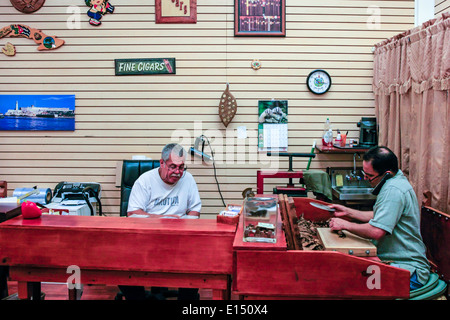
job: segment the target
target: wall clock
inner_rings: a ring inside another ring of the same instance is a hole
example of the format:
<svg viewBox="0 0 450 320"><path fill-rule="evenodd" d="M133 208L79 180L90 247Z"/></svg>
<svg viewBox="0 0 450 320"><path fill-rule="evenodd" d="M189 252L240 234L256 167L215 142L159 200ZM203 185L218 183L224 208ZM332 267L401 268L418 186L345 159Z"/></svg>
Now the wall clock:
<svg viewBox="0 0 450 320"><path fill-rule="evenodd" d="M313 71L308 75L307 80L307 86L310 91L315 94L323 94L327 92L330 88L332 83L330 75L325 71L320 69L319 69Z"/></svg>
<svg viewBox="0 0 450 320"><path fill-rule="evenodd" d="M11 4L19 11L25 13L32 13L40 9L43 5L45 1L46 0L10 0Z"/></svg>

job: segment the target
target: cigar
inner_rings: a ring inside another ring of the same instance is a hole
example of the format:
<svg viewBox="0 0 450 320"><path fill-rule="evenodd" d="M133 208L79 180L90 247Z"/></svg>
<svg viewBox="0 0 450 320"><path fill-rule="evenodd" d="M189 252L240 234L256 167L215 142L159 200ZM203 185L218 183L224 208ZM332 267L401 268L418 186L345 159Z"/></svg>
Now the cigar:
<svg viewBox="0 0 450 320"><path fill-rule="evenodd" d="M346 236L342 230L336 230L338 231L333 231L337 233L340 238L345 238Z"/></svg>

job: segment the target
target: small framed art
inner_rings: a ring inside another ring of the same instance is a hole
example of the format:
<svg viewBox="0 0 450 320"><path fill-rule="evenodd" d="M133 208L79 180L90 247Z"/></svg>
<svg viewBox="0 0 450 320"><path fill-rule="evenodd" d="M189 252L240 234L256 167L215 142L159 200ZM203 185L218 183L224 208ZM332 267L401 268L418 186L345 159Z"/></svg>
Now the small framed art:
<svg viewBox="0 0 450 320"><path fill-rule="evenodd" d="M197 0L155 0L155 23L197 23Z"/></svg>
<svg viewBox="0 0 450 320"><path fill-rule="evenodd" d="M285 20L285 0L235 0L235 36L278 36L282 37L286 35Z"/></svg>

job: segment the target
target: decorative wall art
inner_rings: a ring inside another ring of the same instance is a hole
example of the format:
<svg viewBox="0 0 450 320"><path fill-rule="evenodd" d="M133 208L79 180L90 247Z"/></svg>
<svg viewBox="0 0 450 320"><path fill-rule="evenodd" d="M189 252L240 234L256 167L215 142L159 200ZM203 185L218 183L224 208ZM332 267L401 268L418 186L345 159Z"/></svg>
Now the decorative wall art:
<svg viewBox="0 0 450 320"><path fill-rule="evenodd" d="M71 131L75 130L75 95L0 95L0 130L29 130L52 131Z"/></svg>
<svg viewBox="0 0 450 320"><path fill-rule="evenodd" d="M237 105L235 97L233 96L229 90L229 85L227 82L227 86L221 97L220 103L219 106L219 115L221 120L225 126L226 127L227 127L234 117L237 111Z"/></svg>
<svg viewBox="0 0 450 320"><path fill-rule="evenodd" d="M25 13L32 13L38 10L44 5L45 1L46 0L10 0L11 4L19 11Z"/></svg>
<svg viewBox="0 0 450 320"><path fill-rule="evenodd" d="M16 52L15 46L8 42L7 42L3 48L2 49L2 53L8 56L13 56L17 53Z"/></svg>
<svg viewBox="0 0 450 320"><path fill-rule="evenodd" d="M155 0L155 23L197 23L197 0Z"/></svg>
<svg viewBox="0 0 450 320"><path fill-rule="evenodd" d="M176 74L176 58L150 58L146 59L115 59L115 76L130 75L143 75L166 74Z"/></svg>
<svg viewBox="0 0 450 320"><path fill-rule="evenodd" d="M235 0L235 36L286 36L285 23L285 0Z"/></svg>
<svg viewBox="0 0 450 320"><path fill-rule="evenodd" d="M100 21L105 14L110 13L114 13L115 6L114 8L114 6L110 4L108 0L85 0L86 5L90 7L90 8L87 13L87 14L90 18L89 23L94 26L100 26L102 22Z"/></svg>
<svg viewBox="0 0 450 320"><path fill-rule="evenodd" d="M6 26L0 29L0 38L3 38L9 35L11 37L23 37L34 40L36 44L40 45L36 48L40 51L47 50L51 50L56 49L64 45L65 41L54 36L48 36L41 31L37 29L32 28L28 26L19 24L14 24ZM3 53L10 56L15 54L15 49L13 45L7 42L5 48L1 49Z"/></svg>

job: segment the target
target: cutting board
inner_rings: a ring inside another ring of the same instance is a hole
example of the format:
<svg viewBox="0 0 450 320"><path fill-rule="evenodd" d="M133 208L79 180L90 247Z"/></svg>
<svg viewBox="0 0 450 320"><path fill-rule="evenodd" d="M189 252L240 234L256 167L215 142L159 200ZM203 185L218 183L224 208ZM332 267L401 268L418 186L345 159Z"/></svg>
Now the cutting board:
<svg viewBox="0 0 450 320"><path fill-rule="evenodd" d="M332 232L330 228L317 228L317 232L320 239L326 251L336 251L357 256L363 257L376 256L377 254L376 246L372 244L369 240L362 238L344 230L345 237L341 238L336 232Z"/></svg>

